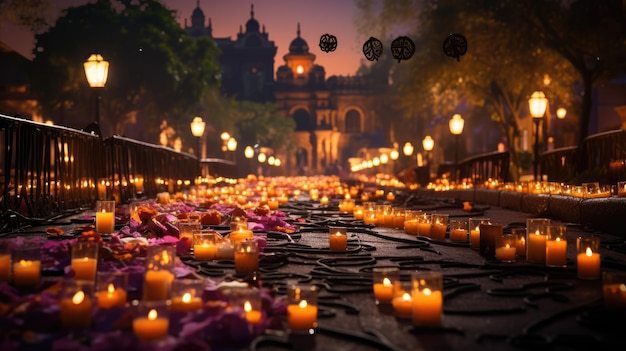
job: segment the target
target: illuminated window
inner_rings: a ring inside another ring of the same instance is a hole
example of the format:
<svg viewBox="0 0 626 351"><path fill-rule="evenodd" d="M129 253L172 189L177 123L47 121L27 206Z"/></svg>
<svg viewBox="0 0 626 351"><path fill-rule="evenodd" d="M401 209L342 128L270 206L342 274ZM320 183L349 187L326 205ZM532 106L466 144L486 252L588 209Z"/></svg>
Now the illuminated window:
<svg viewBox="0 0 626 351"><path fill-rule="evenodd" d="M304 69L302 65L298 65L296 68L296 70L297 74L302 75L304 71Z"/></svg>

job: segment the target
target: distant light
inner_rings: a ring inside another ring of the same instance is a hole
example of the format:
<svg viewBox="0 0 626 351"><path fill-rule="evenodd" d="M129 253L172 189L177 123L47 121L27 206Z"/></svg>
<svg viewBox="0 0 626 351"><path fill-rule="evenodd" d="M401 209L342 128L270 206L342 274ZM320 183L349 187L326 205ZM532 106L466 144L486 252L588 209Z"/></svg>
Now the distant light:
<svg viewBox="0 0 626 351"><path fill-rule="evenodd" d="M561 107L557 109L556 114L558 119L564 119L566 117L567 111L565 108Z"/></svg>
<svg viewBox="0 0 626 351"><path fill-rule="evenodd" d="M460 114L454 114L450 120L449 123L449 128L451 133L455 135L459 135L462 134L464 126L464 120Z"/></svg>

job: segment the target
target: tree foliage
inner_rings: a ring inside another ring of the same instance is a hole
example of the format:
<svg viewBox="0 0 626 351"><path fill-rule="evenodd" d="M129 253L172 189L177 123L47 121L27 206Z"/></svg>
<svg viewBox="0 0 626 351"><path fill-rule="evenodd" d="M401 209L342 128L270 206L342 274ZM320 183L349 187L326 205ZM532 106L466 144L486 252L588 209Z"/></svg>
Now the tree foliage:
<svg viewBox="0 0 626 351"><path fill-rule="evenodd" d="M2 0L0 3L0 28L4 21L9 21L19 25L29 26L32 29L36 29L46 24L45 12L50 8L50 0Z"/></svg>
<svg viewBox="0 0 626 351"><path fill-rule="evenodd" d="M91 92L84 75L83 63L92 52L99 52L110 62L108 82L101 94L101 120L104 128L115 134L128 134L130 125L136 124L134 138L150 141L157 140L158 128L163 119L177 125L181 119L188 123L188 119L195 113L202 97L209 88L218 85L217 77L219 70L217 63L218 47L208 39L193 41L175 20L173 12L155 0L100 0L96 2L66 9L63 14L49 30L36 36L36 43L32 87L40 102L46 115L71 115L83 121L76 124L83 126L90 123L92 114L89 105Z"/></svg>

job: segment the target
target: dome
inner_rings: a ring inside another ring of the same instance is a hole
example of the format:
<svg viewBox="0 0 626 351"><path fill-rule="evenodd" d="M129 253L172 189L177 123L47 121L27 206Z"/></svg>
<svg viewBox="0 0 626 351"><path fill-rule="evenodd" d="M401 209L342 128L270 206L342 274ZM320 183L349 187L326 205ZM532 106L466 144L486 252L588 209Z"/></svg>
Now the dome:
<svg viewBox="0 0 626 351"><path fill-rule="evenodd" d="M307 54L309 53L309 49L308 45L306 41L300 37L300 26L298 22L298 24L297 37L290 43L289 48L289 53L292 54Z"/></svg>
<svg viewBox="0 0 626 351"><path fill-rule="evenodd" d="M246 23L246 31L247 33L251 33L256 32L256 33L260 32L260 26L257 20L255 19L254 18L254 14L253 5L251 5L251 17Z"/></svg>
<svg viewBox="0 0 626 351"><path fill-rule="evenodd" d="M198 7L193 10L191 18L192 26L195 27L203 27L204 25L205 20L205 16L202 10Z"/></svg>

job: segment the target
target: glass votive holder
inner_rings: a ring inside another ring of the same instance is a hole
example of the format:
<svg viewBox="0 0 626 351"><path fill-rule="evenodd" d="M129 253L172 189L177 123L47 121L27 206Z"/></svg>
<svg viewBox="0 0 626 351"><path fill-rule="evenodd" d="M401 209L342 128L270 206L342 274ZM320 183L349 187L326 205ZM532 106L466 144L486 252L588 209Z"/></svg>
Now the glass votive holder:
<svg viewBox="0 0 626 351"><path fill-rule="evenodd" d="M413 324L417 326L441 326L443 319L443 278L441 273L433 272L414 272L411 277L412 285L412 299L413 303L412 314Z"/></svg>
<svg viewBox="0 0 626 351"><path fill-rule="evenodd" d="M219 233L213 230L197 230L193 232L193 255L196 260L211 260L216 258L217 249L216 246L216 242L220 237Z"/></svg>
<svg viewBox="0 0 626 351"><path fill-rule="evenodd" d="M626 197L626 181L619 181L621 182L617 182L617 196L622 197Z"/></svg>
<svg viewBox="0 0 626 351"><path fill-rule="evenodd" d="M102 271L97 273L96 286L96 298L98 307L104 309L109 309L114 307L118 307L122 308L126 306L128 295L127 289L128 287L128 273L119 271Z"/></svg>
<svg viewBox="0 0 626 351"><path fill-rule="evenodd" d="M417 235L419 236L426 237L430 237L431 233L431 231L432 215L427 213L421 213L416 217L417 219Z"/></svg>
<svg viewBox="0 0 626 351"><path fill-rule="evenodd" d="M255 272L259 269L259 256L258 245L255 240L243 240L235 243L235 250L234 254L235 268L236 273L241 274L247 274Z"/></svg>
<svg viewBox="0 0 626 351"><path fill-rule="evenodd" d="M397 208L392 208L392 217L393 215L392 226L393 228L400 229L404 228L404 224L407 210L404 208L399 207Z"/></svg>
<svg viewBox="0 0 626 351"><path fill-rule="evenodd" d="M11 269L12 262L11 255L11 239L0 239L0 282L7 282L7 283L11 281Z"/></svg>
<svg viewBox="0 0 626 351"><path fill-rule="evenodd" d="M375 205L376 217L376 225L380 227L391 227L393 221L392 216L392 211L391 206L387 205L381 205Z"/></svg>
<svg viewBox="0 0 626 351"><path fill-rule="evenodd" d="M516 256L521 257L525 257L526 255L526 228L513 228L512 227L511 232L515 237L516 242Z"/></svg>
<svg viewBox="0 0 626 351"><path fill-rule="evenodd" d="M526 262L532 263L545 264L546 260L546 228L550 223L550 219L540 218L529 218L527 220L526 257Z"/></svg>
<svg viewBox="0 0 626 351"><path fill-rule="evenodd" d="M582 183L583 193L583 197L587 198L591 198L596 197L596 196L600 191L600 187L599 182L590 182L588 183Z"/></svg>
<svg viewBox="0 0 626 351"><path fill-rule="evenodd" d="M216 246L216 259L227 259L234 260L234 251L235 251L233 242L228 238L222 238L217 241Z"/></svg>
<svg viewBox="0 0 626 351"><path fill-rule="evenodd" d="M364 224L369 225L377 225L378 220L377 217L376 210L372 208L370 208L364 210L364 215L363 220Z"/></svg>
<svg viewBox="0 0 626 351"><path fill-rule="evenodd" d="M157 342L167 338L169 329L169 310L168 301L164 300L160 300L156 301L133 301L134 314L132 324L133 334L142 342L149 342L147 343Z"/></svg>
<svg viewBox="0 0 626 351"><path fill-rule="evenodd" d="M451 241L456 242L468 242L468 221L464 220L451 219L449 224L450 228L450 233L449 237Z"/></svg>
<svg viewBox="0 0 626 351"><path fill-rule="evenodd" d="M433 213L431 219L431 223L430 238L437 240L445 240L448 225L449 215L447 214L443 214Z"/></svg>
<svg viewBox="0 0 626 351"><path fill-rule="evenodd" d="M193 238L193 235L194 231L198 231L202 230L202 226L201 223L192 221L189 221L185 222L180 222L178 223L179 231L179 239L181 240L186 238L192 242Z"/></svg>
<svg viewBox="0 0 626 351"><path fill-rule="evenodd" d="M115 201L97 201L96 203L95 224L96 232L103 234L109 234L114 232L115 222Z"/></svg>
<svg viewBox="0 0 626 351"><path fill-rule="evenodd" d="M422 211L418 210L406 210L404 224L404 232L407 234L417 236L418 232L418 218Z"/></svg>
<svg viewBox="0 0 626 351"><path fill-rule="evenodd" d="M16 248L13 251L12 265L13 283L14 286L21 289L34 288L40 283L41 277L41 248L28 245Z"/></svg>
<svg viewBox="0 0 626 351"><path fill-rule="evenodd" d="M329 227L329 246L330 250L337 251L345 251L347 248L347 227Z"/></svg>
<svg viewBox="0 0 626 351"><path fill-rule="evenodd" d="M502 262L516 262L516 250L517 252L516 243L516 237L512 234L502 234L495 237L495 255L496 259Z"/></svg>
<svg viewBox="0 0 626 351"><path fill-rule="evenodd" d="M353 216L355 219L359 219L362 220L363 218L364 213L364 209L362 205L355 205L354 207Z"/></svg>
<svg viewBox="0 0 626 351"><path fill-rule="evenodd" d="M250 325L259 325L262 321L263 316L261 298L259 289L254 288L237 288L231 290L228 296L229 305L232 310L241 314Z"/></svg>
<svg viewBox="0 0 626 351"><path fill-rule="evenodd" d="M317 314L318 310L317 299L317 287L314 285L293 285L288 287L287 294L287 317L289 330L294 333L314 334L317 327Z"/></svg>
<svg viewBox="0 0 626 351"><path fill-rule="evenodd" d="M579 279L599 279L601 275L601 259L599 251L599 247L600 241L598 237L577 237L577 274Z"/></svg>
<svg viewBox="0 0 626 351"><path fill-rule="evenodd" d="M567 267L567 249L566 230L566 226L562 225L548 225L546 228L546 265L554 267Z"/></svg>
<svg viewBox="0 0 626 351"><path fill-rule="evenodd" d="M229 233L228 238L234 243L241 241L252 239L254 235L251 229L250 231L247 226L247 221L245 225L241 224L240 222L236 229L231 229L231 232Z"/></svg>
<svg viewBox="0 0 626 351"><path fill-rule="evenodd" d="M495 223L483 223L479 225L480 231L480 240L479 255L487 257L494 257L496 253L496 238L503 235L503 225Z"/></svg>
<svg viewBox="0 0 626 351"><path fill-rule="evenodd" d="M241 230L239 229L247 230L248 228L248 222L246 218L240 216L236 216L231 219L231 220L229 224L231 232L232 231Z"/></svg>
<svg viewBox="0 0 626 351"><path fill-rule="evenodd" d="M171 246L165 246L156 245L149 246L146 259L146 269L143 288L143 300L165 300L170 298L171 288L171 283L174 278L172 271L175 265L175 247Z"/></svg>
<svg viewBox="0 0 626 351"><path fill-rule="evenodd" d="M602 277L604 306L607 308L617 308L622 309L626 308L626 272L603 272Z"/></svg>
<svg viewBox="0 0 626 351"><path fill-rule="evenodd" d="M411 281L404 281L398 280L393 286L393 293L392 306L394 311L394 315L399 318L412 318L412 303L411 288L412 284Z"/></svg>
<svg viewBox="0 0 626 351"><path fill-rule="evenodd" d="M480 250L480 224L486 224L490 223L490 218L469 218L468 223L469 223L470 237L470 249Z"/></svg>
<svg viewBox="0 0 626 351"><path fill-rule="evenodd" d="M202 310L203 305L204 281L200 279L173 279L172 284L171 301L170 310L176 312L196 312Z"/></svg>
<svg viewBox="0 0 626 351"><path fill-rule="evenodd" d="M92 314L94 306L93 300L94 286L94 281L66 279L62 283L60 298L60 318L63 329L90 329L92 322Z"/></svg>
<svg viewBox="0 0 626 351"><path fill-rule="evenodd" d="M77 241L71 248L71 267L74 273L74 279L79 280L88 280L95 281L98 261L98 255L100 247L98 243L91 241Z"/></svg>
<svg viewBox="0 0 626 351"><path fill-rule="evenodd" d="M376 304L387 303L391 303L393 298L393 290L394 284L400 280L400 271L398 267L376 267L372 269L373 285L373 291Z"/></svg>

